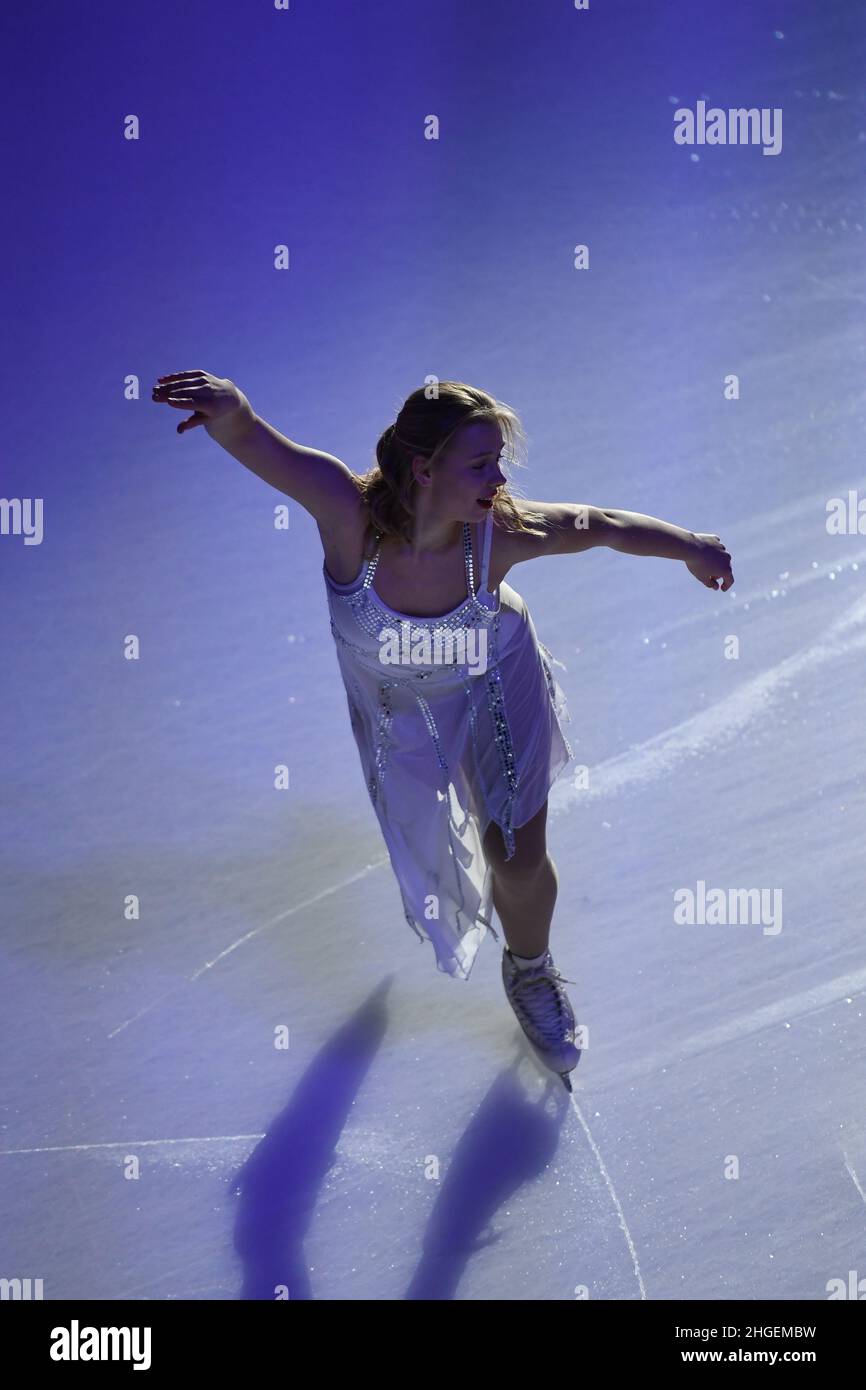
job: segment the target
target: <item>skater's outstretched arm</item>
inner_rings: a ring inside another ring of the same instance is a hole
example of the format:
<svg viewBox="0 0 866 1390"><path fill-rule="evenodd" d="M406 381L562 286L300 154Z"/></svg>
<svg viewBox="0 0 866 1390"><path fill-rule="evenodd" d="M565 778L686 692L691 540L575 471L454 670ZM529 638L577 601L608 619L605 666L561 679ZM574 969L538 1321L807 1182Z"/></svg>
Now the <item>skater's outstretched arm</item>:
<svg viewBox="0 0 866 1390"><path fill-rule="evenodd" d="M502 546L508 550L507 565L547 555L577 553L596 546L605 546L623 553L681 560L695 577L709 588L727 590L734 584L730 556L717 534L695 533L671 523L641 513L577 504L528 501L525 505L543 516L544 538L521 532L503 533Z"/></svg>
<svg viewBox="0 0 866 1390"><path fill-rule="evenodd" d="M359 494L348 467L335 456L292 442L256 415L245 395L229 379L221 379L203 371L187 371L160 377L153 389L152 400L195 413L177 426L178 434L202 424L210 436L248 469L305 508L324 529L331 530L357 514Z"/></svg>

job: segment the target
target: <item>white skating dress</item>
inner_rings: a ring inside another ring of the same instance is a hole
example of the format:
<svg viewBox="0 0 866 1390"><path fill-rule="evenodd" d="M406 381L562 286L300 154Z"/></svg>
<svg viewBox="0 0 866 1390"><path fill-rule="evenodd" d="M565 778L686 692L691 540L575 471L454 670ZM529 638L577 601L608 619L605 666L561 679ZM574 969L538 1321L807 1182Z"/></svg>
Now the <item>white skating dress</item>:
<svg viewBox="0 0 866 1390"><path fill-rule="evenodd" d="M323 566L332 631L365 780L400 890L405 918L422 941L432 941L438 971L467 980L483 937L492 927L492 873L483 851L483 837L492 820L501 828L508 858L514 854L514 829L524 825L542 806L553 782L573 755L559 721L571 719L564 694L552 673L551 663L566 669L538 639L529 610L520 595L502 580L495 594L486 589L494 518L489 513L484 523L481 582L475 591L470 525L463 526L468 598L449 614L421 618L396 612L380 600L372 585L383 538L354 581L339 585Z"/></svg>

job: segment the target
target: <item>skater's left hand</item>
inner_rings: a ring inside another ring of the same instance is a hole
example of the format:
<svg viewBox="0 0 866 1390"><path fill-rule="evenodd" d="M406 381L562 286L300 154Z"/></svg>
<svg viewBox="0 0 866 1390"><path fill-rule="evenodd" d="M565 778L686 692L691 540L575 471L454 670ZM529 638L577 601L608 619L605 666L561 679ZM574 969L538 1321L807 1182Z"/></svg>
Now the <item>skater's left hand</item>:
<svg viewBox="0 0 866 1390"><path fill-rule="evenodd" d="M710 588L725 591L732 587L734 580L731 568L731 558L717 534L695 533L696 549L693 557L685 561L688 570L702 583Z"/></svg>

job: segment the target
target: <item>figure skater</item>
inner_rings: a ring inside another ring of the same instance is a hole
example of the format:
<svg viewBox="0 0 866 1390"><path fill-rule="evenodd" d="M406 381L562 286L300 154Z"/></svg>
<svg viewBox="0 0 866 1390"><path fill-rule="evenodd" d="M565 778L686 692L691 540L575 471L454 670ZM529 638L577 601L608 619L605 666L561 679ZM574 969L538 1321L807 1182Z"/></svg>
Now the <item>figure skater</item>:
<svg viewBox="0 0 866 1390"><path fill-rule="evenodd" d="M503 929L502 977L506 995L537 1056L571 1088L568 1074L578 1062L575 1015L548 945L559 876L545 843L549 787L573 756L562 725L571 718L552 665L562 665L538 638L526 602L504 579L514 565L539 557L574 554L600 544L626 553L680 559L705 586L727 590L732 586L731 558L717 535L692 532L646 515L582 504L522 501L508 491L508 471L526 437L516 412L478 388L450 380L412 392L376 444L376 466L360 477L334 456L292 442L255 414L246 396L230 381L197 370L160 377L152 399L194 414L177 426L180 434L199 425L234 458L311 513L320 531L330 624L365 783L385 841L407 921L422 941L432 942L439 971L468 980L478 949L496 911Z"/></svg>

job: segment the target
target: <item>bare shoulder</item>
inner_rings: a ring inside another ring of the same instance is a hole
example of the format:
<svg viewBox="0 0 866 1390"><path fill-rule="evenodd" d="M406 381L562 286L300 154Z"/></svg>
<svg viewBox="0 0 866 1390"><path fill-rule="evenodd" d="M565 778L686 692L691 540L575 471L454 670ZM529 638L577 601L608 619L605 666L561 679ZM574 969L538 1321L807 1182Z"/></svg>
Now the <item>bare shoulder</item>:
<svg viewBox="0 0 866 1390"><path fill-rule="evenodd" d="M609 542L612 524L603 509L589 505L566 502L547 502L519 499L520 509L538 514L540 521L527 521L533 532L508 530L497 517L494 521L494 535L491 547L491 588L495 586L513 565L533 559L562 554L572 554Z"/></svg>
<svg viewBox="0 0 866 1390"><path fill-rule="evenodd" d="M320 520L317 524L323 548L325 564L329 573L337 583L351 583L359 573L364 557L364 550L369 518L369 508L358 488L353 484L351 489L344 492L339 500L339 504L331 510L326 523Z"/></svg>

